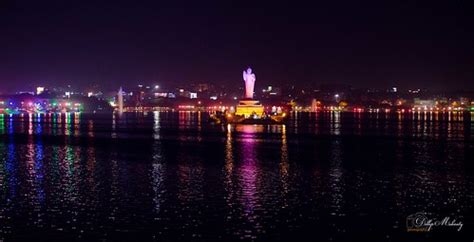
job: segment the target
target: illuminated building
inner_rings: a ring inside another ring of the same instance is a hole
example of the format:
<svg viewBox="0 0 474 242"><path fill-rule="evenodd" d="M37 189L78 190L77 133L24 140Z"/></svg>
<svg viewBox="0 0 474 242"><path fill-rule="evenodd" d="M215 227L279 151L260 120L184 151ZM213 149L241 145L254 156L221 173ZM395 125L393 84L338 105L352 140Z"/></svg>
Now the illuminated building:
<svg viewBox="0 0 474 242"><path fill-rule="evenodd" d="M160 98L164 98L168 97L168 93L166 92L155 92L154 95L155 98L162 97Z"/></svg>
<svg viewBox="0 0 474 242"><path fill-rule="evenodd" d="M433 100L425 100L417 98L415 98L413 108L417 110L426 110L434 108L436 105L435 101Z"/></svg>

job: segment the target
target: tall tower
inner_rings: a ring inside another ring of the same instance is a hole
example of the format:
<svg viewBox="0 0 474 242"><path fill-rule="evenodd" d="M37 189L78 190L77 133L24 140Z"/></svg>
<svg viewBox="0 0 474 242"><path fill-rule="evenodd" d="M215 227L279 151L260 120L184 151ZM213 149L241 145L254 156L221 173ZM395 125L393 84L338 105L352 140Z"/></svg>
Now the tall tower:
<svg viewBox="0 0 474 242"><path fill-rule="evenodd" d="M317 112L318 101L314 98L312 99L311 108L311 112Z"/></svg>
<svg viewBox="0 0 474 242"><path fill-rule="evenodd" d="M118 92L118 108L119 114L122 114L123 112L123 91L121 86Z"/></svg>

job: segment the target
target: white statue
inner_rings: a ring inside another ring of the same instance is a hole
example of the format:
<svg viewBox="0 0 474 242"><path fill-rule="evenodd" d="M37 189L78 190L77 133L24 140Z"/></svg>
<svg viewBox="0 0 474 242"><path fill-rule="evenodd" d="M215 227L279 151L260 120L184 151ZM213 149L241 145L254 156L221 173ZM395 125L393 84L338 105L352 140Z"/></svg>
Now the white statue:
<svg viewBox="0 0 474 242"><path fill-rule="evenodd" d="M248 69L243 71L243 77L245 84L245 98L248 98L253 99L254 87L256 79L256 77L254 73L252 73L252 69L249 67Z"/></svg>

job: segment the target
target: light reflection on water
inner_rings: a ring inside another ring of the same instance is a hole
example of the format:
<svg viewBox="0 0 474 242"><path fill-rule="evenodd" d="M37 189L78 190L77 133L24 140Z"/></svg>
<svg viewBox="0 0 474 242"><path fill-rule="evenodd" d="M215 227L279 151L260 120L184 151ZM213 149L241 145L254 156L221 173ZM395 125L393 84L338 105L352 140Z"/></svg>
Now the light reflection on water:
<svg viewBox="0 0 474 242"><path fill-rule="evenodd" d="M425 211L471 220L474 197L473 167L470 163L474 154L471 138L472 123L459 115L444 115L433 113L405 114L382 114L338 113L297 114L287 125L235 125L213 126L206 123L206 114L186 112L156 112L146 115L100 118L72 114L42 115L6 118L0 115L0 205L0 239L18 238L27 234L28 238L44 238L51 236L64 240L75 239L87 240L120 239L128 236L159 240L288 240L368 238L410 238L404 227L406 216L414 212Z"/></svg>
<svg viewBox="0 0 474 242"><path fill-rule="evenodd" d="M4 121L5 119L4 114L0 114L0 135L3 135L5 132L5 121Z"/></svg>
<svg viewBox="0 0 474 242"><path fill-rule="evenodd" d="M156 140L170 138L175 139L201 141L203 132L208 136L208 131L221 132L217 126L211 127L207 122L208 114L201 112L153 112L149 115L136 113L120 115L91 115L76 113L54 114L27 114L6 116L0 114L0 134L17 134L84 137L123 138L151 138ZM470 138L473 128L472 121L473 113L451 112L453 113L423 112L361 113L321 112L319 113L293 113L286 127L288 134L341 135L378 135L418 138L453 139L461 139ZM264 133L280 133L276 125L258 125L253 128L255 132ZM231 127L242 133L243 129L238 127ZM189 135L190 131L194 135ZM164 126L165 130L161 131Z"/></svg>

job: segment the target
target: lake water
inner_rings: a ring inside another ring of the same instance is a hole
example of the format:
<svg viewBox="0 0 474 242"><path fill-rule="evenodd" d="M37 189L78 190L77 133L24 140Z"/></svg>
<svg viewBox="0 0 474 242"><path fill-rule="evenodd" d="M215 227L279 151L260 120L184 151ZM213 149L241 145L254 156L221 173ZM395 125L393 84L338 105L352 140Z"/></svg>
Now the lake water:
<svg viewBox="0 0 474 242"><path fill-rule="evenodd" d="M127 114L123 116L74 114L48 115L0 116L0 240L91 241L214 241L306 241L375 240L380 241L461 239L474 240L474 170L473 115L469 113L293 113L287 125L212 125L207 122L208 114L192 112L156 112L145 114ZM449 217L463 223L463 229L446 226L437 226L426 232L407 232L407 217L418 212L426 212L430 218Z"/></svg>

